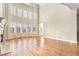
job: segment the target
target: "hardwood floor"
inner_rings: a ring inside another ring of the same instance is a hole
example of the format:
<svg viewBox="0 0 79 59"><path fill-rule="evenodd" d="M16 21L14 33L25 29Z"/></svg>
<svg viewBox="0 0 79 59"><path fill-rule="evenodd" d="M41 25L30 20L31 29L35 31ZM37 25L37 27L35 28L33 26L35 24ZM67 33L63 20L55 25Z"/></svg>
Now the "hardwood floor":
<svg viewBox="0 0 79 59"><path fill-rule="evenodd" d="M18 39L10 40L8 41L10 45L10 50L13 52L3 55L4 56L76 56L74 55L78 56L79 54L79 45L77 44L70 43L61 41L59 41L51 39L36 37L32 37L34 38L26 38Z"/></svg>

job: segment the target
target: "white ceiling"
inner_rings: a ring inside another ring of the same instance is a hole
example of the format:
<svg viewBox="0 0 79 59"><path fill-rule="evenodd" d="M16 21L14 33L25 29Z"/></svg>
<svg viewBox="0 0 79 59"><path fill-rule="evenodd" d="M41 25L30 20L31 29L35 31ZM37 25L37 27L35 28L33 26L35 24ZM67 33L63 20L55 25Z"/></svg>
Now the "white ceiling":
<svg viewBox="0 0 79 59"><path fill-rule="evenodd" d="M79 14L79 3L60 3L62 4L69 7L69 8L73 9L77 9L77 14ZM41 5L40 3L39 5Z"/></svg>
<svg viewBox="0 0 79 59"><path fill-rule="evenodd" d="M73 9L75 8L79 8L79 3L62 3L62 4L67 6Z"/></svg>
<svg viewBox="0 0 79 59"><path fill-rule="evenodd" d="M78 8L79 8L79 3L60 3L62 4L69 7L73 9ZM40 2L39 5L41 5ZM42 4L44 4L43 2Z"/></svg>
<svg viewBox="0 0 79 59"><path fill-rule="evenodd" d="M77 14L79 17L79 3L62 3L62 4L67 6L72 9L77 9Z"/></svg>

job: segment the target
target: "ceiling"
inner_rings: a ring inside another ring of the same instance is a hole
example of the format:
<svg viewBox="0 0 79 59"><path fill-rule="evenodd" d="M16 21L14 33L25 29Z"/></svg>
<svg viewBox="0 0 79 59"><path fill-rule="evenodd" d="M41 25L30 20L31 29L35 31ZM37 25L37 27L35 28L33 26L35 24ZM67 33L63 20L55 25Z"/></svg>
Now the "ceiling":
<svg viewBox="0 0 79 59"><path fill-rule="evenodd" d="M77 9L77 14L79 17L79 3L62 3L62 4L67 6L72 9Z"/></svg>
<svg viewBox="0 0 79 59"><path fill-rule="evenodd" d="M79 3L60 3L62 4L69 7L69 8L73 9L77 9L77 14L79 14ZM40 3L39 5L41 5Z"/></svg>
<svg viewBox="0 0 79 59"><path fill-rule="evenodd" d="M67 6L73 9L78 8L79 8L79 3L62 3L62 4Z"/></svg>

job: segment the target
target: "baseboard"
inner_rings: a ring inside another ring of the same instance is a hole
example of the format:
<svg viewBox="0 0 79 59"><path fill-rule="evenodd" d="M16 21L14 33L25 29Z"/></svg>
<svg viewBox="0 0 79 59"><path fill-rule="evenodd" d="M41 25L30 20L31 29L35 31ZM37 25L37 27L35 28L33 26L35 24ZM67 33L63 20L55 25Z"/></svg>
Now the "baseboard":
<svg viewBox="0 0 79 59"><path fill-rule="evenodd" d="M45 36L43 37L46 38L56 40L64 42L71 43L77 44L77 41L72 41L68 40L58 39Z"/></svg>
<svg viewBox="0 0 79 59"><path fill-rule="evenodd" d="M17 39L26 38L30 38L37 37L37 38L41 36L37 35L33 35L35 36L31 35L33 36L29 35L27 36L18 37L10 38L6 39L8 40L12 40Z"/></svg>
<svg viewBox="0 0 79 59"><path fill-rule="evenodd" d="M62 41L65 42L73 43L77 44L77 41L72 41L68 40L58 39L46 36L43 36L45 38L56 40ZM31 38L35 37L40 38L42 36L37 35L32 36L28 35L30 36L19 37L7 39L9 40L16 39L27 38Z"/></svg>

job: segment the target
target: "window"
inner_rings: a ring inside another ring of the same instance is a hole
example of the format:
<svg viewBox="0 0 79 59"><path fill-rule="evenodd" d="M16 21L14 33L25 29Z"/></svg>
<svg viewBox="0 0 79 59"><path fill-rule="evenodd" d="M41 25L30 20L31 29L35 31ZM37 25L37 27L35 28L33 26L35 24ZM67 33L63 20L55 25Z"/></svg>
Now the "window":
<svg viewBox="0 0 79 59"><path fill-rule="evenodd" d="M32 11L28 11L28 18L31 19L33 18L33 12Z"/></svg>
<svg viewBox="0 0 79 59"><path fill-rule="evenodd" d="M35 26L32 27L32 32L35 32L36 30Z"/></svg>
<svg viewBox="0 0 79 59"><path fill-rule="evenodd" d="M11 11L12 15L16 16L17 12L16 14L16 8L17 7L13 6L12 7L13 10Z"/></svg>
<svg viewBox="0 0 79 59"><path fill-rule="evenodd" d="M31 32L31 26L29 25L27 25L27 32Z"/></svg>
<svg viewBox="0 0 79 59"><path fill-rule="evenodd" d="M15 17L16 13L16 6L10 5L10 9L9 7L10 14L14 15Z"/></svg>
<svg viewBox="0 0 79 59"><path fill-rule="evenodd" d="M38 22L37 16L38 18L37 9L37 8L33 6L32 8L32 6L28 6L23 4L10 4L8 5L9 9L8 14L9 14L8 17L8 21L10 21L9 25L10 23L9 27L10 25L9 29L10 27L9 31L10 29L10 33L16 34L14 33L18 34L23 33L21 34L26 33L32 33L30 34L35 33L37 33L38 27L37 29L38 25L38 24L37 20ZM28 21L28 19L29 19L29 20ZM16 22L16 23L15 24L15 22ZM17 22L18 22L18 23L17 24Z"/></svg>
<svg viewBox="0 0 79 59"><path fill-rule="evenodd" d="M24 24L22 24L22 32L25 33L26 33L26 25Z"/></svg>
<svg viewBox="0 0 79 59"><path fill-rule="evenodd" d="M32 24L31 27L31 32L35 32L36 30L35 26Z"/></svg>
<svg viewBox="0 0 79 59"><path fill-rule="evenodd" d="M25 24L26 32L28 32L27 28L27 24L26 26Z"/></svg>
<svg viewBox="0 0 79 59"><path fill-rule="evenodd" d="M13 22L8 23L11 25L9 25L10 33L16 33L16 24L17 23Z"/></svg>
<svg viewBox="0 0 79 59"><path fill-rule="evenodd" d="M23 10L23 16L24 18L28 18L28 11L27 10Z"/></svg>
<svg viewBox="0 0 79 59"><path fill-rule="evenodd" d="M15 30L14 27L10 27L10 32L13 33L14 33Z"/></svg>
<svg viewBox="0 0 79 59"><path fill-rule="evenodd" d="M21 24L17 23L16 27L17 33L21 33Z"/></svg>
<svg viewBox="0 0 79 59"><path fill-rule="evenodd" d="M37 19L37 12L35 10L33 14L33 19Z"/></svg>
<svg viewBox="0 0 79 59"><path fill-rule="evenodd" d="M17 8L17 16L22 17L22 9L21 8Z"/></svg>

